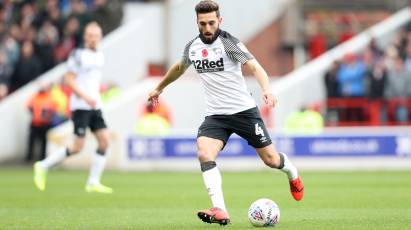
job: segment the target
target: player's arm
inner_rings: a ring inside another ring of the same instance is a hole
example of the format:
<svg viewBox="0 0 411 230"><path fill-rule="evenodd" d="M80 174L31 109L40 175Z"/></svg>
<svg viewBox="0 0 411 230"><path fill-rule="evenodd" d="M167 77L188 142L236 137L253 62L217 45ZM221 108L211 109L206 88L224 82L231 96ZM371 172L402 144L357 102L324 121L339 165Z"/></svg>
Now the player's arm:
<svg viewBox="0 0 411 230"><path fill-rule="evenodd" d="M90 97L78 87L75 80L76 76L76 74L70 71L64 75L64 82L71 90L74 94L80 98L82 98L88 104L93 107L95 107L97 102L93 99Z"/></svg>
<svg viewBox="0 0 411 230"><path fill-rule="evenodd" d="M188 67L186 64L185 66L181 60L173 65L172 66L168 71L165 76L157 86L149 95L149 96L148 100L156 104L158 103L158 96L162 93L163 89L176 80L185 72Z"/></svg>
<svg viewBox="0 0 411 230"><path fill-rule="evenodd" d="M244 64L252 73L257 79L258 82L262 90L263 98L264 102L268 105L274 108L277 103L277 99L272 93L270 89L270 84L268 76L266 72L263 68L255 58L249 60L245 63Z"/></svg>

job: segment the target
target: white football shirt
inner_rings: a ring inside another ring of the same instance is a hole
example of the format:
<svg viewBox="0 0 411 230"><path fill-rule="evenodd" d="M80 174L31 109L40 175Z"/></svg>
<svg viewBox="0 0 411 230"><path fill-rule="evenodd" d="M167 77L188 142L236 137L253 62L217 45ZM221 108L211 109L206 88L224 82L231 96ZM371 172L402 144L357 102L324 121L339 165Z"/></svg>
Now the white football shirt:
<svg viewBox="0 0 411 230"><path fill-rule="evenodd" d="M73 93L71 94L70 103L70 107L71 111L78 110L90 110L97 109L101 107L100 91L100 83L102 76L102 68L104 64L104 56L102 52L85 48L78 48L73 51L70 55L68 61L68 70L76 75L75 81L80 90L92 98L97 102L96 108L93 108L84 101L84 100Z"/></svg>
<svg viewBox="0 0 411 230"><path fill-rule="evenodd" d="M241 69L241 65L254 58L239 40L224 31L220 30L214 41L210 44L206 44L202 39L201 35L192 40L187 44L183 54L182 63L187 67L192 64L199 75L205 88L206 110L206 116L213 115L228 115L233 114L255 107L256 103L247 88Z"/></svg>

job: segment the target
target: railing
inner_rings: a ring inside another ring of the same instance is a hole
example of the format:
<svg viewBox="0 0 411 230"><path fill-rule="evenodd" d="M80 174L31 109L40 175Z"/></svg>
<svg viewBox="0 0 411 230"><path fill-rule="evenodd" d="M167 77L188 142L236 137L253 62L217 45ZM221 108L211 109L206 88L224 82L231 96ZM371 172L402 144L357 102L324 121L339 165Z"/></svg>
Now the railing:
<svg viewBox="0 0 411 230"><path fill-rule="evenodd" d="M382 126L411 125L411 97L406 98L379 99L357 98L329 98L323 105L326 109L326 126ZM402 106L404 110L407 111L407 121L396 121L397 109Z"/></svg>

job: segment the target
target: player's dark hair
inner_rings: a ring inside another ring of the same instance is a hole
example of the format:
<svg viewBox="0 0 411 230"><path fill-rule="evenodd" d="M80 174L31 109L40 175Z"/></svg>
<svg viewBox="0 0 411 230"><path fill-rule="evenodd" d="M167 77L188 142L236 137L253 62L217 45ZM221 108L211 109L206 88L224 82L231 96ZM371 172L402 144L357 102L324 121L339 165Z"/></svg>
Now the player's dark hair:
<svg viewBox="0 0 411 230"><path fill-rule="evenodd" d="M217 3L211 0L202 0L196 5L195 10L198 17L198 14L202 14L207 13L216 12L217 17L220 17L219 6Z"/></svg>

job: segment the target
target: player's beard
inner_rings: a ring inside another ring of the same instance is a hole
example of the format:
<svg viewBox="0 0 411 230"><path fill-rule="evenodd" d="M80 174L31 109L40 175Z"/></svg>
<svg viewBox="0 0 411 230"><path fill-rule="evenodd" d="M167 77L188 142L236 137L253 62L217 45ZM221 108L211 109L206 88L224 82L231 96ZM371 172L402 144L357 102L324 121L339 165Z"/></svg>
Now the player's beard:
<svg viewBox="0 0 411 230"><path fill-rule="evenodd" d="M210 44L214 42L217 37L218 35L219 37L220 31L219 26L214 33L210 36L209 33L206 37L205 33L203 33L200 29L199 31L202 37L203 41L205 41L206 44Z"/></svg>

